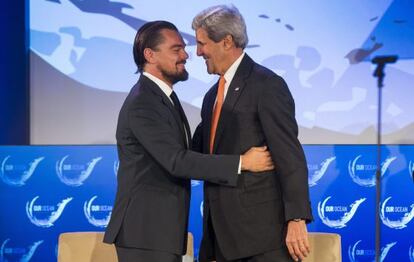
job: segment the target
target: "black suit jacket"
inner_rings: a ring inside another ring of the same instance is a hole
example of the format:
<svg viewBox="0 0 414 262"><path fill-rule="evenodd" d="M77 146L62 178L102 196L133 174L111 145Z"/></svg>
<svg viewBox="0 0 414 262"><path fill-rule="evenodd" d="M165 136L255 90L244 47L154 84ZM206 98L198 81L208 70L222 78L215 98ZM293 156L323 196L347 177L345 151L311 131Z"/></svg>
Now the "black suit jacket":
<svg viewBox="0 0 414 262"><path fill-rule="evenodd" d="M230 186L236 186L238 177L237 172L239 160L239 155L219 156L205 155L187 150L183 120L190 138L189 127L186 119L182 120L170 100L154 82L142 75L127 97L120 111L116 134L118 153L120 163L117 177L118 181L116 198L110 221L105 232L104 243L114 243L118 246L164 251L177 254L184 254L186 250L186 245L190 192L190 178L199 179L207 179L212 182Z"/></svg>
<svg viewBox="0 0 414 262"><path fill-rule="evenodd" d="M228 260L250 256L279 248L284 246L287 221L296 218L312 219L309 198L307 167L302 147L297 138L298 129L295 117L294 101L288 88L283 79L271 71L254 62L249 56L245 55L229 87L222 109L218 124L214 146L214 154L241 154L253 146L267 145L276 167L275 171L254 174L246 172L242 174L236 187L226 187L206 182L205 188L203 235L200 251L200 260L204 261L214 257L212 234L213 229L222 252ZM217 83L209 90L204 99L201 113L202 121L195 133L193 140L193 144L199 151L207 153L209 149L210 128L212 112L217 92Z"/></svg>

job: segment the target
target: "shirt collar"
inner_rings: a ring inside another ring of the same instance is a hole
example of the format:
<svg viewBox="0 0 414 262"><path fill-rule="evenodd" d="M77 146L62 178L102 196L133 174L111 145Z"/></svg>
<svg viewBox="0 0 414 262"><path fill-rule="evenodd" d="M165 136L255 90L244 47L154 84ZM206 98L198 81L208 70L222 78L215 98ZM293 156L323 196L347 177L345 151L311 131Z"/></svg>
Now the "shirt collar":
<svg viewBox="0 0 414 262"><path fill-rule="evenodd" d="M165 94L169 99L170 97L170 96L173 91L174 90L163 81L151 74L147 72L143 72L142 74L144 75L157 84L157 85Z"/></svg>
<svg viewBox="0 0 414 262"><path fill-rule="evenodd" d="M245 55L245 52L243 52L233 63L229 68L224 75L225 81L226 79L226 84L230 84L242 60Z"/></svg>

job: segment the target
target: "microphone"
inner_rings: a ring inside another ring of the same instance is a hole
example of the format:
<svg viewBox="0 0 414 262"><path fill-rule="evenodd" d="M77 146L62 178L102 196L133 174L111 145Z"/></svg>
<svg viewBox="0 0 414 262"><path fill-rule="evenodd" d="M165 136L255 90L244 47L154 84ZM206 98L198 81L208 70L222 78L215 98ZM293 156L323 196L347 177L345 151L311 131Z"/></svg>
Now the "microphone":
<svg viewBox="0 0 414 262"><path fill-rule="evenodd" d="M394 55L389 55L391 56L377 56L372 59L372 63L377 64L379 64L394 63L398 60L398 56Z"/></svg>

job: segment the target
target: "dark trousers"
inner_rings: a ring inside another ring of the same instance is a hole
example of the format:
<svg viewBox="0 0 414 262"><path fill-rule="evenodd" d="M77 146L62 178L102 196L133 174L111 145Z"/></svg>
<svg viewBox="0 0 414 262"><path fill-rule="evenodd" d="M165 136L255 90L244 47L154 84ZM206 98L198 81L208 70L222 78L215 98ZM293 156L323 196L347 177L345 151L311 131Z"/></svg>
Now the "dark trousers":
<svg viewBox="0 0 414 262"><path fill-rule="evenodd" d="M152 250L147 250L143 249L133 248L120 247L116 246L116 250L119 262L182 262L182 256L180 255L164 252Z"/></svg>
<svg viewBox="0 0 414 262"><path fill-rule="evenodd" d="M220 249L216 244L215 249L216 262L290 262L294 261L291 257L286 247L274 250L264 253L256 255L249 257L233 260L227 260L222 254Z"/></svg>
<svg viewBox="0 0 414 262"><path fill-rule="evenodd" d="M214 251L216 262L295 262L290 255L286 246L284 246L281 248L273 250L260 254L248 257L238 259L234 260L227 260L224 256L219 246L214 232L214 228L211 221L211 217L209 215L208 221L209 225L212 230L209 232L213 235L214 243Z"/></svg>

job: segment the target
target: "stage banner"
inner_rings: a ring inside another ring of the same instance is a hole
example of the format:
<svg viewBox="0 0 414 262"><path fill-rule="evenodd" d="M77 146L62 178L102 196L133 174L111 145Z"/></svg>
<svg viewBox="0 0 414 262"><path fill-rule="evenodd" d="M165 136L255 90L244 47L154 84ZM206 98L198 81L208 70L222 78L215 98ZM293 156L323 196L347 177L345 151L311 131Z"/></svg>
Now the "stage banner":
<svg viewBox="0 0 414 262"><path fill-rule="evenodd" d="M63 232L94 231L104 231L109 219L115 197L118 162L116 147L112 145L102 146L0 146L0 202L2 211L0 217L0 261L57 261L58 235ZM340 234L342 239L342 261L373 261L375 242L375 190L376 146L372 145L304 145L309 171L309 182L314 220L308 227L311 232L331 232ZM414 262L414 185L413 181L414 163L414 146L406 145L382 146L381 172L382 186L380 212L382 239L381 261L403 261ZM194 234L194 254L198 254L202 228L203 182L193 180L189 230Z"/></svg>

